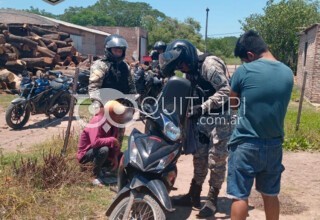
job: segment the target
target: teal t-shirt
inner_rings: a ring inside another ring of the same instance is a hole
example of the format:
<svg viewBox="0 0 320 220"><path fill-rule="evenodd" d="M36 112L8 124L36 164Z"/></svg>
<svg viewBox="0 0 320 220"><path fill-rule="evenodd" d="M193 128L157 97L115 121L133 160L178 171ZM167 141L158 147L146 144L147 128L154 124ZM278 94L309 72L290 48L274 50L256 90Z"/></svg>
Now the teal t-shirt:
<svg viewBox="0 0 320 220"><path fill-rule="evenodd" d="M234 123L235 124L235 128L228 144L234 144L246 138L260 138L267 139L280 138L284 136L284 120L291 94L293 85L293 72L288 66L278 61L274 61L261 58L252 62L244 64L237 68L231 79L231 89L239 95L241 100L237 119Z"/></svg>

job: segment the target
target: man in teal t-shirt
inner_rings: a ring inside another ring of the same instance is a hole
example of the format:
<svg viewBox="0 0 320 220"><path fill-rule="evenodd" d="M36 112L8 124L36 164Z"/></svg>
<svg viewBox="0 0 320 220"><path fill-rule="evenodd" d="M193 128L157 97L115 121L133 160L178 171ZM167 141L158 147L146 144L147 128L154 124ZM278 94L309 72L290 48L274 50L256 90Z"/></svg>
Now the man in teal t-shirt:
<svg viewBox="0 0 320 220"><path fill-rule="evenodd" d="M284 169L282 162L282 145L284 134L284 120L292 89L293 83L293 74L290 68L276 60L261 37L255 32L251 30L242 35L238 40L235 50L235 56L239 57L244 64L239 67L231 78L231 104L235 109L239 105L238 112L237 123L229 142L228 174L227 185L227 193L233 200L231 211L231 219L246 219L248 208L248 198L255 178L256 181L256 188L262 195L267 219L278 219L280 210L279 205L278 195L280 191L280 184L281 174Z"/></svg>

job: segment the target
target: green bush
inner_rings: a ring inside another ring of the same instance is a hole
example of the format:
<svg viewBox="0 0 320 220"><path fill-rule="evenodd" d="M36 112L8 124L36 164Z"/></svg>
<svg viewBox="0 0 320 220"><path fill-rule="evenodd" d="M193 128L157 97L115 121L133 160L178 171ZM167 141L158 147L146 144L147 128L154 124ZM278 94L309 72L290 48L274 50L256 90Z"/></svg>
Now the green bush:
<svg viewBox="0 0 320 220"><path fill-rule="evenodd" d="M313 149L315 146L315 144L311 143L306 137L302 136L298 135L300 136L288 138L285 138L283 145L283 147L287 150L292 151L301 150L305 151L306 150L313 150Z"/></svg>

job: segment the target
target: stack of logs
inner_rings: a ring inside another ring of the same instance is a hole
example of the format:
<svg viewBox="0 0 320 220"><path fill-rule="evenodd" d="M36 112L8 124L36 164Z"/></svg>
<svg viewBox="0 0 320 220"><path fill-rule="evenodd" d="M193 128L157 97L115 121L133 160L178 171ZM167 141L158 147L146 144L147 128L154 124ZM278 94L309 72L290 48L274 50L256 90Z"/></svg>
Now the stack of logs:
<svg viewBox="0 0 320 220"><path fill-rule="evenodd" d="M3 67L15 73L20 73L24 70L32 71L46 67L51 67L52 69L55 65L60 64L65 60L67 56L73 56L76 54L76 50L72 45L72 40L69 34L48 29L33 25L24 24L19 26L8 26L4 24L0 24L0 67Z"/></svg>
<svg viewBox="0 0 320 220"><path fill-rule="evenodd" d="M11 71L16 76L24 71L27 71L34 74L38 70L44 70L47 66L51 69L56 69L65 64L64 62L68 56L75 57L75 55L79 55L76 50L72 45L72 40L68 33L57 31L56 27L50 26L51 27L46 27L28 24L0 24L0 80L6 78L4 75L8 75ZM15 76L7 77L9 79L17 80Z"/></svg>

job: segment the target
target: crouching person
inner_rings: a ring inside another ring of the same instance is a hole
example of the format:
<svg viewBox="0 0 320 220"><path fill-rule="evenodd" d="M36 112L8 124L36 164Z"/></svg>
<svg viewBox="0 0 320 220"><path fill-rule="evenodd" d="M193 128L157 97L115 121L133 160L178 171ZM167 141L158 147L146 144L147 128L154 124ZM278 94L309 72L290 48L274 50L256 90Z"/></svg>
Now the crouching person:
<svg viewBox="0 0 320 220"><path fill-rule="evenodd" d="M112 170L116 170L118 167L118 162L122 154L120 149L121 147L118 140L119 130L118 128L112 125L109 121L108 116L113 114L106 114L111 109L110 106L122 106L119 102L113 101L109 101L105 106L103 111L101 111L94 116L87 125L82 132L79 139L77 157L79 163L84 164L89 162L93 162L93 173L94 179L92 183L95 185L103 185L103 180L106 176L104 172L102 172L102 167L106 166L106 164L112 164Z"/></svg>

